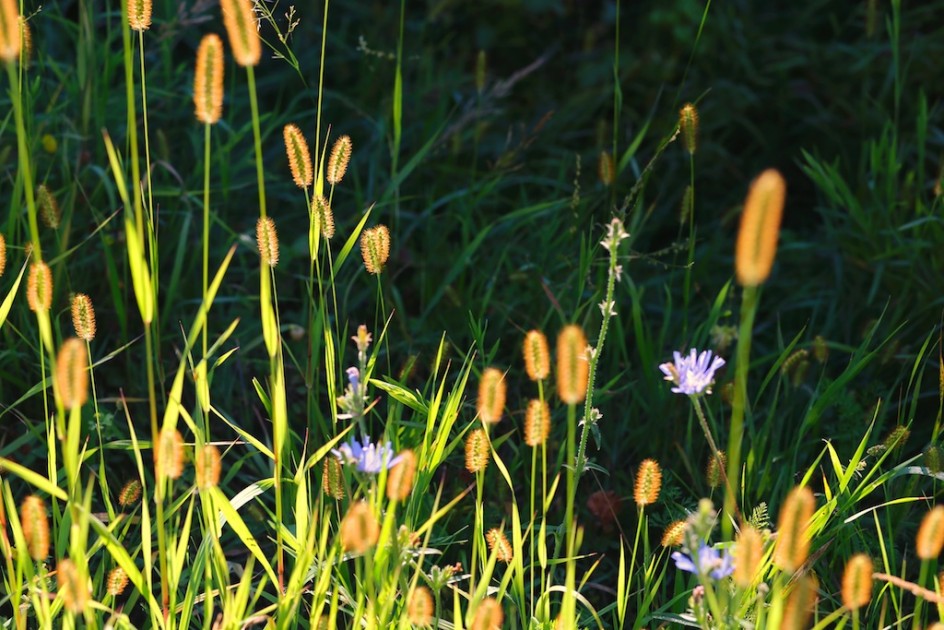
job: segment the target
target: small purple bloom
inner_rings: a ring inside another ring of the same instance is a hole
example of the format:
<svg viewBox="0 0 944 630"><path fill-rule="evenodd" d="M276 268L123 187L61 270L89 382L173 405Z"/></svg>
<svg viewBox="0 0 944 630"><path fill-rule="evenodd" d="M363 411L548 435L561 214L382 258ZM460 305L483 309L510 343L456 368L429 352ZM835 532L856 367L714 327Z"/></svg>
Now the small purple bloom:
<svg viewBox="0 0 944 630"><path fill-rule="evenodd" d="M390 442L375 445L370 441L369 437L365 437L360 444L353 438L348 442L343 444L337 449L332 449L332 453L345 464L356 464L357 470L375 475L384 469L388 469L396 465L401 460L401 456L394 457L394 452Z"/></svg>
<svg viewBox="0 0 944 630"><path fill-rule="evenodd" d="M691 349L690 354L684 357L677 351L673 352L674 362L663 363L659 367L665 376L665 380L675 383L672 392L693 396L705 393L710 394L716 371L725 365L725 360L712 354L710 350L703 351L699 354L695 349Z"/></svg>
<svg viewBox="0 0 944 630"><path fill-rule="evenodd" d="M714 579L721 579L732 574L735 569L731 555L726 552L722 553L703 542L694 557L675 551L670 557L675 561L677 569L698 575L707 575Z"/></svg>
<svg viewBox="0 0 944 630"><path fill-rule="evenodd" d="M359 371L357 367L349 367L346 371L351 389L356 392L359 386Z"/></svg>

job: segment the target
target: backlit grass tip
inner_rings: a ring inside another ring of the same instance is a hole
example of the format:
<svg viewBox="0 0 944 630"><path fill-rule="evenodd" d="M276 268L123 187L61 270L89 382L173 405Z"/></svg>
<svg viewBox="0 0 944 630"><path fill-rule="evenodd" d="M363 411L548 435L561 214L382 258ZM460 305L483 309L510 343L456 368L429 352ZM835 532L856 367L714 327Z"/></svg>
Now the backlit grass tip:
<svg viewBox="0 0 944 630"><path fill-rule="evenodd" d="M497 528L492 528L486 534L486 539L490 552L495 554L497 562L510 563L513 558L513 549L509 541L503 531Z"/></svg>
<svg viewBox="0 0 944 630"><path fill-rule="evenodd" d="M815 507L815 499L811 490L807 486L794 488L787 496L779 514L777 533L777 540L774 556L775 565L788 572L796 571L807 559L810 546L810 540L808 530L808 524L813 515Z"/></svg>
<svg viewBox="0 0 944 630"><path fill-rule="evenodd" d="M589 373L589 361L587 355L588 344L582 328L574 323L563 328L558 336L556 365L557 377L557 390L559 398L566 404L577 404L583 401L587 394Z"/></svg>
<svg viewBox="0 0 944 630"><path fill-rule="evenodd" d="M935 559L939 556L944 545L944 506L936 506L924 516L916 536L916 552L918 557L923 560L930 560Z"/></svg>
<svg viewBox="0 0 944 630"><path fill-rule="evenodd" d="M182 475L184 464L184 439L178 430L166 428L160 431L157 447L154 454L156 472L158 480L165 478L176 479Z"/></svg>
<svg viewBox="0 0 944 630"><path fill-rule="evenodd" d="M256 231L257 244L262 264L273 268L278 264L279 256L279 242L275 224L271 217L261 217L257 220Z"/></svg>
<svg viewBox="0 0 944 630"><path fill-rule="evenodd" d="M465 462L466 468L469 472L474 473L485 470L488 466L490 453L490 448L487 435L484 429L474 429L468 434L465 444Z"/></svg>
<svg viewBox="0 0 944 630"><path fill-rule="evenodd" d="M327 182L332 185L340 183L344 176L348 167L352 153L352 143L351 138L347 135L343 135L335 141L329 157L326 176Z"/></svg>
<svg viewBox="0 0 944 630"><path fill-rule="evenodd" d="M696 153L699 125L699 118L697 110L693 104L688 103L680 109L679 118L679 128L683 144L686 150L691 154Z"/></svg>
<svg viewBox="0 0 944 630"><path fill-rule="evenodd" d="M45 559L49 554L50 541L49 524L44 501L36 495L29 495L22 501L20 509L20 522L27 549L31 558L37 562Z"/></svg>
<svg viewBox="0 0 944 630"><path fill-rule="evenodd" d="M152 0L127 0L127 12L129 25L131 29L139 32L149 29L152 19Z"/></svg>
<svg viewBox="0 0 944 630"><path fill-rule="evenodd" d="M313 171L309 146L303 134L296 124L287 124L283 129L283 137L290 169L294 183L300 188L305 188L311 185L313 181Z"/></svg>
<svg viewBox="0 0 944 630"><path fill-rule="evenodd" d="M550 409L548 403L545 401L534 399L529 402L525 417L524 432L525 443L529 446L536 447L543 445L546 441L549 435L551 426L550 419Z"/></svg>
<svg viewBox="0 0 944 630"><path fill-rule="evenodd" d="M363 231L360 241L361 251L366 270L371 274L378 275L382 272L384 266L389 258L390 248L390 235L387 227L383 225L379 225Z"/></svg>
<svg viewBox="0 0 944 630"><path fill-rule="evenodd" d="M19 6L17 0L0 0L0 60L10 63L16 61L21 51L21 36Z"/></svg>
<svg viewBox="0 0 944 630"><path fill-rule="evenodd" d="M35 312L42 311L47 311L51 308L53 291L52 276L50 268L45 262L38 261L31 264L27 284L27 300L30 310Z"/></svg>
<svg viewBox="0 0 944 630"><path fill-rule="evenodd" d="M744 286L757 286L766 281L770 274L775 257L786 191L786 184L780 173L773 169L768 169L759 175L751 185L743 210L736 247L735 262L737 282Z"/></svg>
<svg viewBox="0 0 944 630"><path fill-rule="evenodd" d="M221 455L218 448L214 445L210 444L204 444L203 448L194 452L195 480L198 489L208 489L218 485L221 473Z"/></svg>
<svg viewBox="0 0 944 630"><path fill-rule="evenodd" d="M485 424L495 424L501 420L506 398L506 385L503 371L490 366L483 371L479 385L477 403L477 412L480 420Z"/></svg>
<svg viewBox="0 0 944 630"><path fill-rule="evenodd" d="M523 355L525 364L526 372L530 380L535 381L543 380L549 376L550 372L550 355L548 342L544 333L538 330L532 330L527 333L524 341L523 350Z"/></svg>
<svg viewBox="0 0 944 630"><path fill-rule="evenodd" d="M470 630L501 630L504 620L504 614L500 603L495 599L491 597L487 597L480 602L477 608L472 622L469 626Z"/></svg>
<svg viewBox="0 0 944 630"><path fill-rule="evenodd" d="M246 67L257 65L261 58L261 43L257 28L251 0L221 0L221 5L224 22L234 59L240 65Z"/></svg>
<svg viewBox="0 0 944 630"><path fill-rule="evenodd" d="M194 102L196 119L205 124L215 124L220 120L222 113L223 100L224 54L222 41L218 35L210 33L203 37L197 51L196 66L194 78Z"/></svg>
<svg viewBox="0 0 944 630"><path fill-rule="evenodd" d="M364 553L378 541L380 530L379 524L367 501L361 500L351 505L340 525L340 539L343 550L355 553Z"/></svg>
<svg viewBox="0 0 944 630"><path fill-rule="evenodd" d="M417 466L417 460L415 455L411 449L404 449L398 456L400 461L389 470L387 478L386 493L389 500L405 501L409 496L412 490Z"/></svg>
<svg viewBox="0 0 944 630"><path fill-rule="evenodd" d="M873 564L868 555L861 553L853 555L846 564L842 580L841 593L843 604L846 608L853 610L865 607L871 599L873 584Z"/></svg>
<svg viewBox="0 0 944 630"><path fill-rule="evenodd" d="M754 581L761 566L763 557L763 537L757 529L747 524L742 524L741 529L736 539L734 553L734 568L733 579L736 584L743 588L749 588Z"/></svg>
<svg viewBox="0 0 944 630"><path fill-rule="evenodd" d="M91 299L88 295L82 293L78 293L73 296L71 306L71 310L73 326L76 334L79 338L89 342L95 339L96 333L96 321L94 308Z"/></svg>
<svg viewBox="0 0 944 630"><path fill-rule="evenodd" d="M88 360L86 342L74 337L65 341L62 345L57 356L56 367L56 383L59 397L63 408L69 410L80 407L86 403L88 396Z"/></svg>
<svg viewBox="0 0 944 630"><path fill-rule="evenodd" d="M634 489L634 500L637 505L641 507L655 503L658 499L661 489L662 475L660 466L654 459L646 459L640 465L636 477Z"/></svg>

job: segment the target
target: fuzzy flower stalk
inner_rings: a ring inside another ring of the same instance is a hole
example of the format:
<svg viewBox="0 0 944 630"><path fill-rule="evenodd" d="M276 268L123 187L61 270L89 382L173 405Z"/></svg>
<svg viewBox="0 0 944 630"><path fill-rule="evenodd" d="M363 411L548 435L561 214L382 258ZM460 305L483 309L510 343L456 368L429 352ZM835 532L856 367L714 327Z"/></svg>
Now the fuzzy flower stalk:
<svg viewBox="0 0 944 630"><path fill-rule="evenodd" d="M712 394L712 387L715 381L716 372L727 363L723 358L716 356L709 350L699 352L692 347L688 355L683 355L676 350L673 354L674 361L664 363L659 366L666 380L673 384L672 392L688 396L692 404L701 427L711 450L713 461L721 461L724 456L719 450L714 440L701 405L701 397ZM733 490L727 480L727 476L722 468L721 472L725 483L727 492L733 494Z"/></svg>
<svg viewBox="0 0 944 630"><path fill-rule="evenodd" d="M609 253L607 289L604 301L599 305L603 316L596 348L588 348L589 373L588 384L588 393L584 401L585 407L580 440L575 462L575 469L578 482L587 465L586 450L587 439L590 430L600 418L600 414L592 407L593 391L598 360L604 345L610 319L616 315L614 296L616 283L622 272L622 267L618 263L619 244L629 237L620 218L614 218L607 227L607 233L601 244Z"/></svg>

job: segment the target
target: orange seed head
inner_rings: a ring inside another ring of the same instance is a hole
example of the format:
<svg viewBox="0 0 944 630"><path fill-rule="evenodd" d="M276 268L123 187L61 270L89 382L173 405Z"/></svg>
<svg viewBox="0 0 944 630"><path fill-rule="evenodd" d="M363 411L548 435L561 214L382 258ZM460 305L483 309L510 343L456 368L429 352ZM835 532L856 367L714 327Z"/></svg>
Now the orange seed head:
<svg viewBox="0 0 944 630"><path fill-rule="evenodd" d="M774 560L775 564L786 571L795 571L806 561L810 546L810 540L807 526L813 515L815 507L815 499L811 490L806 486L795 488L788 494L780 511L778 522L777 542L774 554Z"/></svg>
<svg viewBox="0 0 944 630"><path fill-rule="evenodd" d="M362 255L367 272L376 275L380 274L389 257L390 245L390 236L387 227L383 225L380 225L363 231L360 241Z"/></svg>
<svg viewBox="0 0 944 630"><path fill-rule="evenodd" d="M262 264L273 268L278 264L279 254L279 246L278 237L275 224L271 217L260 217L257 221L256 231L257 243Z"/></svg>
<svg viewBox="0 0 944 630"><path fill-rule="evenodd" d="M196 65L194 81L194 96L195 114L198 121L207 124L215 124L220 120L222 113L223 98L224 54L222 40L215 34L207 34L202 39L197 52Z"/></svg>
<svg viewBox="0 0 944 630"><path fill-rule="evenodd" d="M846 565L843 576L841 593L843 604L847 609L854 610L866 606L871 598L873 583L873 562L866 554L860 553L850 558Z"/></svg>
<svg viewBox="0 0 944 630"><path fill-rule="evenodd" d="M639 507L655 503L658 499L660 493L662 477L660 466L654 459L646 459L640 465L637 473L634 491L634 500Z"/></svg>
<svg viewBox="0 0 944 630"><path fill-rule="evenodd" d="M91 300L88 295L82 293L78 293L73 296L71 308L72 319L74 328L77 336L86 341L93 341L96 335L96 323L94 307Z"/></svg>
<svg viewBox="0 0 944 630"><path fill-rule="evenodd" d="M465 456L466 468L469 472L474 473L485 470L489 462L490 449L487 435L484 429L474 429L468 434L465 444Z"/></svg>
<svg viewBox="0 0 944 630"><path fill-rule="evenodd" d="M21 36L19 6L17 0L0 0L0 61L7 62L14 62L19 57L21 50Z"/></svg>
<svg viewBox="0 0 944 630"><path fill-rule="evenodd" d="M74 337L65 341L62 345L57 356L56 367L56 385L63 408L69 410L80 407L86 403L88 396L88 360L86 342Z"/></svg>
<svg viewBox="0 0 944 630"><path fill-rule="evenodd" d="M351 505L340 525L340 537L342 549L356 553L364 553L378 541L380 529L378 522L367 502L362 500Z"/></svg>
<svg viewBox="0 0 944 630"><path fill-rule="evenodd" d="M39 261L31 263L28 279L27 288L27 299L29 307L33 312L44 311L48 311L51 307L53 290L51 270L45 262Z"/></svg>
<svg viewBox="0 0 944 630"><path fill-rule="evenodd" d="M127 10L129 24L131 29L140 32L148 29L151 25L152 7L152 0L127 0Z"/></svg>
<svg viewBox="0 0 944 630"><path fill-rule="evenodd" d="M35 495L29 495L23 501L20 508L20 523L30 557L37 562L43 560L48 556L50 543L48 521L45 504L42 499Z"/></svg>
<svg viewBox="0 0 944 630"><path fill-rule="evenodd" d="M525 425L524 430L525 442L528 446L537 447L545 443L550 433L550 410L548 402L534 399L529 402L525 418Z"/></svg>
<svg viewBox="0 0 944 630"><path fill-rule="evenodd" d="M326 198L321 195L315 195L312 201L313 211L317 216L322 234L325 238L330 240L335 234L335 226L332 208Z"/></svg>
<svg viewBox="0 0 944 630"><path fill-rule="evenodd" d="M313 181L313 172L309 146L299 127L293 124L287 124L283 130L283 136L290 168L294 183L300 188L305 188L311 185Z"/></svg>
<svg viewBox="0 0 944 630"><path fill-rule="evenodd" d="M530 380L535 381L541 380L547 378L550 373L550 356L548 342L546 337L540 330L532 330L527 333L524 342L523 349L523 353L526 371Z"/></svg>
<svg viewBox="0 0 944 630"><path fill-rule="evenodd" d="M238 64L245 67L257 65L261 58L261 42L257 29L251 0L221 0L224 23L227 32L234 58Z"/></svg>
<svg viewBox="0 0 944 630"><path fill-rule="evenodd" d="M489 367L483 371L479 385L477 404L478 416L484 424L494 424L500 421L505 404L506 394L506 385L503 372L497 368Z"/></svg>
<svg viewBox="0 0 944 630"><path fill-rule="evenodd" d="M557 389L559 398L566 404L577 404L583 401L587 393L589 373L589 363L587 355L588 344L582 328L574 323L562 329L557 339Z"/></svg>
<svg viewBox="0 0 944 630"><path fill-rule="evenodd" d="M786 184L781 174L773 169L768 169L759 175L751 185L744 207L736 246L735 261L737 281L743 286L757 286L763 283L769 276L775 256L786 190Z"/></svg>
<svg viewBox="0 0 944 630"><path fill-rule="evenodd" d="M922 521L916 536L916 549L918 557L923 560L930 560L935 559L939 556L944 545L944 506L936 506L926 514Z"/></svg>
<svg viewBox="0 0 944 630"><path fill-rule="evenodd" d="M336 140L333 146L328 162L326 179L329 184L334 185L340 183L347 170L352 154L352 145L351 138L347 135L343 135Z"/></svg>
<svg viewBox="0 0 944 630"><path fill-rule="evenodd" d="M389 470L387 478L386 493L389 500L404 501L409 497L412 490L417 464L416 457L411 449L405 449L399 455L400 461Z"/></svg>

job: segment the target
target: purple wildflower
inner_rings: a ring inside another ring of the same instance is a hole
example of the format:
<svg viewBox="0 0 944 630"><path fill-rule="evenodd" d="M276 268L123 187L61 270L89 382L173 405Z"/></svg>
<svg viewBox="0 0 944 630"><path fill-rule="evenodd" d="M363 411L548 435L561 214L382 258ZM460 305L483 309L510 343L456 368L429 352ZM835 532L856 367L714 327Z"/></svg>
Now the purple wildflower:
<svg viewBox="0 0 944 630"><path fill-rule="evenodd" d="M665 379L675 384L671 392L685 394L691 396L705 393L710 394L716 371L725 365L725 360L712 354L710 350L703 351L699 354L695 349L691 349L690 354L684 357L677 350L673 353L675 361L661 364L659 368L665 375Z"/></svg>
<svg viewBox="0 0 944 630"><path fill-rule="evenodd" d="M388 469L400 462L401 456L394 457L394 452L390 442L375 445L370 441L369 437L365 437L360 444L353 438L348 442L343 444L337 449L332 449L332 453L345 464L356 464L357 471L376 474L384 469Z"/></svg>
<svg viewBox="0 0 944 630"><path fill-rule="evenodd" d="M675 551L670 557L675 561L677 569L698 575L707 575L714 579L721 579L732 574L735 569L731 555L726 552L722 553L703 542L695 555L691 556Z"/></svg>

